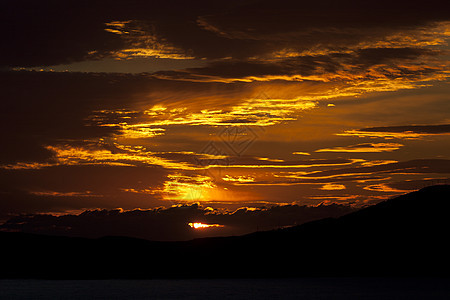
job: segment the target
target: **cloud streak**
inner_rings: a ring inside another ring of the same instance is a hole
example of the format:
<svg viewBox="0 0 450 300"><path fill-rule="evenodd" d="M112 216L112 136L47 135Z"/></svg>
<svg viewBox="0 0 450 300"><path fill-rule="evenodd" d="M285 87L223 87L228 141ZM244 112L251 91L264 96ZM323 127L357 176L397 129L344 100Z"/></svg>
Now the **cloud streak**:
<svg viewBox="0 0 450 300"><path fill-rule="evenodd" d="M348 136L373 137L380 137L389 139L392 138L400 138L412 139L430 135L445 135L450 134L450 125L446 124L441 125L413 125L397 126L375 127L367 128L356 130L350 130L345 132L337 135Z"/></svg>
<svg viewBox="0 0 450 300"><path fill-rule="evenodd" d="M327 148L316 150L316 152L339 152L360 153L368 153L389 152L394 151L399 149L404 145L396 143L366 143L362 144L352 145L344 147L339 147Z"/></svg>

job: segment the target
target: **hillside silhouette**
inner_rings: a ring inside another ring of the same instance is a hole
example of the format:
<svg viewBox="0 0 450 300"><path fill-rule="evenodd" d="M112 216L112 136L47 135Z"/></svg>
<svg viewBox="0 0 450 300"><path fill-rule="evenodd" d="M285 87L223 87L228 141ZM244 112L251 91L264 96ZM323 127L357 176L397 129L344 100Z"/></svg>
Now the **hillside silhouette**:
<svg viewBox="0 0 450 300"><path fill-rule="evenodd" d="M385 201L338 218L330 218L311 222L294 227L239 236L197 239L183 242L158 242L122 237L107 237L95 239L49 236L21 233L0 232L2 258L4 262L0 271L0 277L7 278L132 278L257 277L338 276L448 276L450 264L448 237L450 226L450 185L440 185L430 187Z"/></svg>
<svg viewBox="0 0 450 300"><path fill-rule="evenodd" d="M124 236L156 241L183 241L206 237L229 236L243 235L257 231L270 230L304 223L329 217L335 218L357 210L349 205L329 204L322 204L314 206L285 205L254 209L241 208L232 212L213 210L195 203L165 208L160 208L145 210L138 209L129 211L113 210L87 210L77 215L71 214L57 216L49 214L42 214L20 215L11 218L0 226L0 231L18 232L51 235L92 238L100 238L106 236ZM224 226L198 230L191 228L188 224L192 222L199 222L207 224L220 224Z"/></svg>

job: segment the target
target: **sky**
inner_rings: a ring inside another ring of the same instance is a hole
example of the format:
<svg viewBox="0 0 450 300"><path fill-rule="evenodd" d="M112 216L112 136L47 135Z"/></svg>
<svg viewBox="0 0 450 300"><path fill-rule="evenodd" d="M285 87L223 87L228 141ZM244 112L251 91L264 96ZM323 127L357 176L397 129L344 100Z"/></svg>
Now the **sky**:
<svg viewBox="0 0 450 300"><path fill-rule="evenodd" d="M171 215L147 226L173 228L167 233L143 237L162 239L188 238L196 235L175 235L179 223L185 231L188 223L202 222L214 225L209 234L240 233L264 227L285 226L306 220L301 209L317 208L316 218L337 215L433 184L450 183L450 115L449 56L450 18L447 1L290 1L285 0L203 1L37 1L5 0L0 11L4 42L0 50L1 101L0 120L3 130L0 160L0 221L13 218L11 228L27 222L39 224L41 214L50 214L46 224L51 227L59 217L67 215L84 220L86 215L137 220L140 212L153 220L161 214Z"/></svg>

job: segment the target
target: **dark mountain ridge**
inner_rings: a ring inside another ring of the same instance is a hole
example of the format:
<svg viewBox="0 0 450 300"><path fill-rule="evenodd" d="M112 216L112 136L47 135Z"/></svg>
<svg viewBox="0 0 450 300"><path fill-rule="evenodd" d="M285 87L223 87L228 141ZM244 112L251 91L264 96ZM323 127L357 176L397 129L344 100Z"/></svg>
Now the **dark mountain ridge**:
<svg viewBox="0 0 450 300"><path fill-rule="evenodd" d="M2 278L157 278L228 277L278 277L325 276L449 276L450 258L450 247L447 242L450 226L450 185L439 185L425 188L340 217L319 220L294 227L240 236L196 239L184 242L158 242L122 237L107 237L95 239L60 237L18 233L0 232L2 257L4 261L0 273Z"/></svg>

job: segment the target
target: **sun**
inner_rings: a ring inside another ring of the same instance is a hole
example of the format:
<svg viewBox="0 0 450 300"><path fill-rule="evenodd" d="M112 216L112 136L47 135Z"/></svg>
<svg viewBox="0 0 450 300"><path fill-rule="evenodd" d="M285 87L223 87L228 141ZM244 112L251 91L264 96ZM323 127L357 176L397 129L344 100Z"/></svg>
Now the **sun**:
<svg viewBox="0 0 450 300"><path fill-rule="evenodd" d="M189 226L195 229L201 229L215 227L224 227L224 225L216 224L206 224L198 222L194 222L192 223L188 223Z"/></svg>

